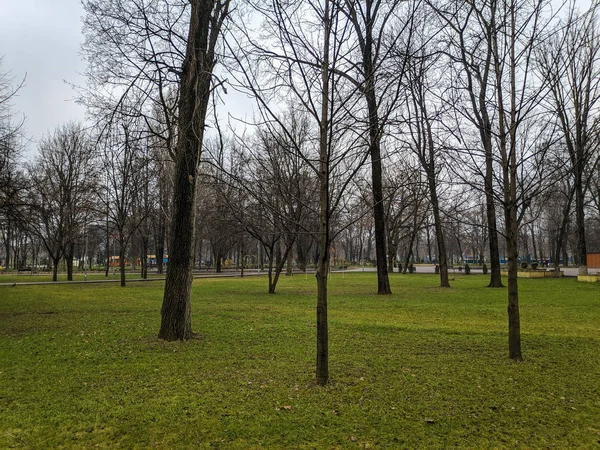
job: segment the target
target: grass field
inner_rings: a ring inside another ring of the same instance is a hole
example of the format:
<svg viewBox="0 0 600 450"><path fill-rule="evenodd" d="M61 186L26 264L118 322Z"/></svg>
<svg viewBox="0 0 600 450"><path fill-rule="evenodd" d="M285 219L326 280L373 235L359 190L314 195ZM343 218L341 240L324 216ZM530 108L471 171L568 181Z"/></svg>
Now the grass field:
<svg viewBox="0 0 600 450"><path fill-rule="evenodd" d="M163 282L128 285L61 285L0 287L0 448L365 448L600 448L600 288L571 279L519 280L524 363L512 363L507 356L506 319L506 291L483 288L488 278L478 275L456 276L449 291L438 288L436 275L391 275L393 296L375 296L376 274L334 274L330 284L330 385L314 387L315 329L315 281L313 275L281 279L277 295L266 295L266 278L195 280L193 292L193 326L199 337L189 342L165 343L157 339Z"/></svg>

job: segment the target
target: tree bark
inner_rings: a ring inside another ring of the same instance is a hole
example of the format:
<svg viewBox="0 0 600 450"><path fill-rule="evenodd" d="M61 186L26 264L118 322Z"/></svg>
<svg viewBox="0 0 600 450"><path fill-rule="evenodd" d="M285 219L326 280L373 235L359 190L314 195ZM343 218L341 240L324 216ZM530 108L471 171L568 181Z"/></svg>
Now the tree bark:
<svg viewBox="0 0 600 450"><path fill-rule="evenodd" d="M147 257L148 251L148 237L146 236L142 236L141 241L141 278L143 279L147 279L148 277L148 266L147 262L148 256Z"/></svg>
<svg viewBox="0 0 600 450"><path fill-rule="evenodd" d="M585 233L585 211L584 184L582 178L583 169L579 168L575 168L575 184L574 182L575 195L576 225L577 247L578 273L580 275L588 275L587 262L587 251Z"/></svg>
<svg viewBox="0 0 600 450"><path fill-rule="evenodd" d="M52 258L53 262L53 268L52 277L52 281L55 282L57 281L58 267L60 260L60 258Z"/></svg>
<svg viewBox="0 0 600 450"><path fill-rule="evenodd" d="M222 22L227 15L229 1L220 2L212 0L191 0L190 21L186 54L181 73L178 127L178 140L175 158L175 179L169 251L169 267L167 273L161 314L162 318L158 338L166 340L186 340L192 338L191 313L191 293L194 250L196 203L198 169L203 139L207 109L210 95L211 80L215 62L214 50Z"/></svg>
<svg viewBox="0 0 600 450"><path fill-rule="evenodd" d="M74 248L75 244L73 243L69 243L66 247L65 258L67 270L67 280L69 281L73 281L73 266Z"/></svg>
<svg viewBox="0 0 600 450"><path fill-rule="evenodd" d="M364 72L364 84L363 91L367 105L368 119L369 151L371 163L374 223L375 237L376 262L378 279L378 294L387 295L391 294L387 264L387 254L385 218L385 209L384 204L380 139L381 141L381 128L375 82L375 64L373 54L373 27L376 17L372 16L373 8L372 0L365 1L364 24L360 23L358 15L354 7L350 5L350 16L359 40L362 57L362 68Z"/></svg>
<svg viewBox="0 0 600 450"><path fill-rule="evenodd" d="M319 149L319 171L318 175L319 183L320 212L319 217L319 255L316 274L317 286L317 306L316 310L317 332L316 379L316 383L321 386L326 385L329 379L328 360L328 282L327 278L330 260L330 238L329 219L330 209L329 186L329 142L328 138L329 124L329 54L331 27L330 14L330 0L325 0L325 6L323 18L324 32L323 57L321 74L322 80Z"/></svg>
<svg viewBox="0 0 600 450"><path fill-rule="evenodd" d="M437 195L437 188L434 174L428 174L428 177L432 208L434 217L434 223L436 236L438 256L438 261L440 272L440 287L450 287L449 281L447 256L441 223L441 219L438 196Z"/></svg>
<svg viewBox="0 0 600 450"><path fill-rule="evenodd" d="M121 240L120 239L119 246L119 260L120 282L120 286L125 288L126 284L125 261L125 243Z"/></svg>

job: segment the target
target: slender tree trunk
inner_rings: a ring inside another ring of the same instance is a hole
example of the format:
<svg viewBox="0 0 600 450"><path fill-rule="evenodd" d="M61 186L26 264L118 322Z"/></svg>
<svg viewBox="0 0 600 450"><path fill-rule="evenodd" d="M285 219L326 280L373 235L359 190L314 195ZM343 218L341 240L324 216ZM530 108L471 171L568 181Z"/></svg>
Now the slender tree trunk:
<svg viewBox="0 0 600 450"><path fill-rule="evenodd" d="M359 36L364 30L364 44L361 48L362 54L362 63L365 75L364 92L368 113L369 143L369 150L371 162L374 224L375 230L375 240L376 260L378 279L378 294L387 295L392 293L389 281L387 263L387 254L384 198L383 194L383 183L380 140L381 140L381 128L375 82L375 67L373 59L373 31L374 19L371 15L373 6L371 0L367 0L366 5L365 29L361 30L357 17L352 20Z"/></svg>
<svg viewBox="0 0 600 450"><path fill-rule="evenodd" d="M120 239L119 242L119 261L120 281L120 285L121 287L125 287L126 283L125 260L125 248L126 246L124 240Z"/></svg>
<svg viewBox="0 0 600 450"><path fill-rule="evenodd" d="M319 197L320 201L319 228L319 255L316 274L317 286L317 307L316 311L317 329L316 382L319 386L326 385L329 379L328 354L328 275L330 259L330 235L329 222L330 216L329 179L329 141L328 136L329 122L329 53L331 28L330 15L330 0L325 0L323 20L324 31L323 57L321 74L322 80L320 129L319 150Z"/></svg>
<svg viewBox="0 0 600 450"><path fill-rule="evenodd" d="M388 272L393 274L394 270L394 266L395 258L397 251L397 247L392 241L388 236Z"/></svg>
<svg viewBox="0 0 600 450"><path fill-rule="evenodd" d="M109 222L108 213L107 211L106 222L106 260L105 277L108 278L109 274L111 258L110 249L110 243Z"/></svg>
<svg viewBox="0 0 600 450"><path fill-rule="evenodd" d="M222 271L222 258L220 253L215 253L214 255L215 259L216 273L221 273Z"/></svg>
<svg viewBox="0 0 600 450"><path fill-rule="evenodd" d="M571 210L571 206L573 195L572 191L568 197L567 202L562 212L562 216L560 226L557 235L553 257L554 273L554 277L560 277L560 258L564 243L566 241L567 229L570 217L568 212Z"/></svg>
<svg viewBox="0 0 600 450"><path fill-rule="evenodd" d="M141 244L142 244L140 259L141 257L141 278L143 279L147 279L148 277L148 266L147 262L148 256L147 257L148 251L148 237L146 236L142 236Z"/></svg>
<svg viewBox="0 0 600 450"><path fill-rule="evenodd" d="M369 114L369 126L373 197L374 203L373 207L375 234L375 245L378 280L378 294L387 295L392 293L388 273L386 261L387 257L386 253L385 212L383 193L382 166L381 160L380 135L379 123L374 85L374 81L370 80L373 85L371 88L366 90L367 99Z"/></svg>
<svg viewBox="0 0 600 450"><path fill-rule="evenodd" d="M491 191L492 188L487 189L488 183L491 187L492 161L490 157L489 162L486 158L486 172L488 171L487 167L489 164L489 179L487 174L486 177L486 214L487 222L488 242L490 254L490 281L487 287L496 288L504 287L501 277L500 257L498 233L497 228L496 209L492 192Z"/></svg>
<svg viewBox="0 0 600 450"><path fill-rule="evenodd" d="M532 241L533 253L534 260L538 261L538 254L537 245L534 228L532 223L531 228L531 237Z"/></svg>
<svg viewBox="0 0 600 450"><path fill-rule="evenodd" d="M275 254L275 247L277 244L276 242L275 244L270 246L268 254L268 293L270 294L274 294L275 292L275 288L273 285L273 270Z"/></svg>
<svg viewBox="0 0 600 450"><path fill-rule="evenodd" d="M286 271L286 276L292 276L293 274L293 254L288 248L287 252Z"/></svg>
<svg viewBox="0 0 600 450"><path fill-rule="evenodd" d="M440 277L440 287L450 287L449 281L447 255L445 245L437 189L435 157L433 135L430 122L428 118L426 105L424 104L420 107L424 113L427 138L427 142L429 157L428 165L423 157L424 166L426 167L427 177L429 187L431 204L434 218L434 224L436 236ZM428 242L429 240L429 231L428 233Z"/></svg>
<svg viewBox="0 0 600 450"><path fill-rule="evenodd" d="M509 355L512 360L522 361L520 331L520 324L519 301L517 274L518 268L518 227L515 201L511 201L507 206L506 211L507 235L508 269L508 328L509 336L508 340L509 346ZM516 184L510 188L514 187L516 192ZM516 195L512 198L516 199Z"/></svg>
<svg viewBox="0 0 600 450"><path fill-rule="evenodd" d="M274 294L275 292L278 281L283 270L283 268L286 263L288 254L291 254L291 250L293 245L293 241L289 246L286 246L283 256L280 255L279 262L276 263L275 270L272 282L270 285L269 293Z"/></svg>
<svg viewBox="0 0 600 450"><path fill-rule="evenodd" d="M441 217L439 207L439 201L437 195L437 189L435 179L431 179L435 176L431 173L428 177L429 180L431 201L434 218L434 223L436 236L438 256L438 261L440 272L440 287L450 287L449 281L447 256L441 222Z"/></svg>
<svg viewBox="0 0 600 450"><path fill-rule="evenodd" d="M71 243L66 245L66 252L65 257L67 272L67 280L69 281L73 281L73 267L74 249L75 243Z"/></svg>
<svg viewBox="0 0 600 450"><path fill-rule="evenodd" d="M166 230L166 226L164 217L162 213L159 215L158 222L159 220L157 233L155 238L156 254L156 260L157 270L158 274L163 274L164 268L163 262L165 250L164 246Z"/></svg>
<svg viewBox="0 0 600 450"><path fill-rule="evenodd" d="M55 282L57 281L58 267L60 260L60 258L52 258L53 262L53 268L52 277L52 281Z"/></svg>
<svg viewBox="0 0 600 450"><path fill-rule="evenodd" d="M307 259L310 248L307 234L300 234L296 240L297 256L298 269L306 273L307 265Z"/></svg>
<svg viewBox="0 0 600 450"><path fill-rule="evenodd" d="M505 128L502 92L502 85L498 90L500 110L500 145L502 150L505 218L508 259L508 335L509 357L517 362L522 360L520 332L520 323L519 300L517 271L518 243L517 196L516 131L516 61L515 57L516 33L515 19L516 11L516 5L511 2L510 7L511 22L510 27L511 34L510 39L510 123L508 127L508 134L510 141L507 146ZM497 70L497 74L501 75L501 71Z"/></svg>
<svg viewBox="0 0 600 450"><path fill-rule="evenodd" d="M587 262L587 251L585 233L585 203L583 183L581 173L582 169L576 167L575 172L575 184L574 182L575 196L576 224L577 247L578 273L580 275L588 275Z"/></svg>

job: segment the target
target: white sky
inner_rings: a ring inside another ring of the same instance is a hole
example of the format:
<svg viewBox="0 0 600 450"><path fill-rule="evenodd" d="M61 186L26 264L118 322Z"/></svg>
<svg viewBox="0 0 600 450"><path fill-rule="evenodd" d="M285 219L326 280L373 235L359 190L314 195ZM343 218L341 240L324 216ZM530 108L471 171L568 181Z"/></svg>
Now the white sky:
<svg viewBox="0 0 600 450"><path fill-rule="evenodd" d="M26 75L26 84L13 103L14 113L26 117L26 135L33 139L27 145L28 153L33 152L43 134L70 120L84 121L84 108L76 104L74 100L75 93L68 83L84 86L85 80L81 74L85 71L85 64L79 55L80 45L83 39L81 33L81 18L83 11L79 0L0 0L0 54L3 58L1 72L11 71L16 81ZM240 95L231 92L225 99L228 109L239 114L241 105L247 105L249 101ZM575 0L575 4L582 9L589 6L591 0Z"/></svg>
<svg viewBox="0 0 600 450"><path fill-rule="evenodd" d="M79 56L79 48L82 41L81 28L82 9L79 0L0 0L0 56L3 56L1 72L10 71L16 82L26 75L26 83L13 103L13 109L16 114L26 117L26 135L34 140L27 145L28 152L34 150L43 134L70 120L83 121L85 109L74 102L74 92L66 82L83 85L86 80L81 76L86 66Z"/></svg>

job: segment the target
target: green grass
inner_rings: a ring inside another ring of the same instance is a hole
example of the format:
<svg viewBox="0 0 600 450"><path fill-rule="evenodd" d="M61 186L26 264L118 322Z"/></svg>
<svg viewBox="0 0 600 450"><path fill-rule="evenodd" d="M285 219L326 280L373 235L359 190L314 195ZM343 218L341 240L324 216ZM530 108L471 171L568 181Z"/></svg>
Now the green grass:
<svg viewBox="0 0 600 450"><path fill-rule="evenodd" d="M281 279L277 295L266 295L266 278L195 280L193 292L193 326L200 336L190 342L165 343L157 339L163 283L132 284L123 289L114 285L61 285L2 287L0 291L0 448L293 448L600 448L600 291L596 284L578 283L573 279L519 280L524 363L512 363L507 356L506 319L506 291L487 289L484 276L456 276L449 291L437 288L435 275L392 275L393 296L374 296L376 274L334 274L330 284L330 385L314 387L315 329L315 280L312 275Z"/></svg>

